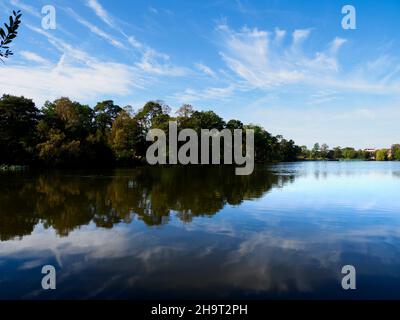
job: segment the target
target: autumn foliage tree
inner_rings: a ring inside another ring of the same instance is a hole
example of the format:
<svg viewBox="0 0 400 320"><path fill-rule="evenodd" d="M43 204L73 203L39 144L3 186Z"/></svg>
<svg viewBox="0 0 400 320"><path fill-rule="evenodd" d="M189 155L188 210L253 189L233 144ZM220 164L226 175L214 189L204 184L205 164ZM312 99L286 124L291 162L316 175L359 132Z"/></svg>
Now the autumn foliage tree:
<svg viewBox="0 0 400 320"><path fill-rule="evenodd" d="M0 100L0 164L28 164L52 167L91 167L95 166L108 167L115 165L127 166L145 162L146 152L151 143L145 139L148 131L153 128L161 129L168 133L169 121L177 121L179 129L191 128L200 133L201 129L233 130L238 129L253 129L255 133L255 156L257 162L286 161L295 161L301 149L291 140L286 140L279 136L275 137L258 125L245 125L239 120L233 119L226 123L219 115L212 111L199 111L188 105L181 106L175 117L170 115L170 108L160 101L150 101L134 113L129 107L121 108L111 100L101 101L93 108L65 97L52 101L47 101L40 111L31 100L21 97L16 97L5 95Z"/></svg>

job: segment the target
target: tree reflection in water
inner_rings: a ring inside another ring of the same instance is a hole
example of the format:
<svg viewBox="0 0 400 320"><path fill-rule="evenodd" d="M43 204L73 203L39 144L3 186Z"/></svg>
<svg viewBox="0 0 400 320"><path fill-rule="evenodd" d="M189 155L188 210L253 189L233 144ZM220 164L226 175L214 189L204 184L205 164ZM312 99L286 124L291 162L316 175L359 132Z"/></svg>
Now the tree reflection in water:
<svg viewBox="0 0 400 320"><path fill-rule="evenodd" d="M236 176L233 167L221 166L211 167L146 167L129 170L84 174L67 172L25 173L18 175L2 175L0 181L0 240L5 241L31 234L37 224L42 223L45 228L54 228L59 236L66 236L75 229L93 222L100 228L111 228L118 223L130 223L136 218L151 226L166 224L173 213L182 221L189 223L196 216L213 216L226 205L239 205L245 200L257 199L274 187L281 187L286 183L294 180L294 175L274 175L265 167L258 167L251 176Z"/></svg>

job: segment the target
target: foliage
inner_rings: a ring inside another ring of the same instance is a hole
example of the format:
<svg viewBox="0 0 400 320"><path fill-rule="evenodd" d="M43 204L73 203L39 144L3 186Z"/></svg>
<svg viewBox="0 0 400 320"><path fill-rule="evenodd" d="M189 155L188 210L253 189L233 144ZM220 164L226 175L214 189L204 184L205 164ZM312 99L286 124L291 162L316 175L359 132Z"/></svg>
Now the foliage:
<svg viewBox="0 0 400 320"><path fill-rule="evenodd" d="M322 160L400 160L400 144L394 144L391 149L383 149L376 152L369 150L357 150L350 147L330 149L328 145L316 143L310 151L306 146L298 147L293 140L287 140L280 136L274 136L260 126L252 124L246 125L234 118L226 122L213 111L197 111L190 105L184 105L176 112L176 117L172 117L168 106L159 101L150 101L135 113L130 106L122 108L110 100L100 102L93 108L63 97L52 102L47 101L41 110L36 107L32 100L5 94L0 100L0 164L5 164L5 168L11 165L33 165L51 167L110 167L116 164L126 166L144 163L147 149L151 143L145 140L148 131L153 128L158 128L168 132L169 121L177 121L179 130L190 127L200 133L201 129L216 129L221 130L250 129L254 130L255 148L255 162L260 163L287 161L295 161L299 159Z"/></svg>
<svg viewBox="0 0 400 320"><path fill-rule="evenodd" d="M13 15L9 17L9 24L5 23L4 25L6 29L0 28L0 35L1 39L0 43L0 60L2 60L1 58L8 58L8 57L13 55L13 53L10 49L9 46L16 37L17 37L18 31L17 31L21 22L20 18L21 18L22 14L18 10L17 12L13 11Z"/></svg>
<svg viewBox="0 0 400 320"><path fill-rule="evenodd" d="M317 160L375 160L379 161L394 160L400 160L400 144L394 144L390 150L386 149L376 150L357 150L351 147L344 147L346 148L337 147L330 149L325 143L320 147L319 143L316 143L312 149L308 150L306 146L301 146L300 154L302 159Z"/></svg>
<svg viewBox="0 0 400 320"><path fill-rule="evenodd" d="M39 120L40 114L33 101L22 97L18 97L7 95L0 98L0 163L9 164L29 164L33 161L35 152L35 146L38 140L38 133L36 129Z"/></svg>
<svg viewBox="0 0 400 320"><path fill-rule="evenodd" d="M400 144L396 144L391 147L392 160L400 161Z"/></svg>
<svg viewBox="0 0 400 320"><path fill-rule="evenodd" d="M376 152L376 160L379 161L384 161L388 160L388 156L387 151L386 149L381 149Z"/></svg>
<svg viewBox="0 0 400 320"><path fill-rule="evenodd" d="M109 140L110 146L115 156L117 161L124 164L129 164L129 162L139 158L144 148L144 138L141 134L141 129L140 129L138 120L134 118L126 111L121 111L113 123L110 134Z"/></svg>

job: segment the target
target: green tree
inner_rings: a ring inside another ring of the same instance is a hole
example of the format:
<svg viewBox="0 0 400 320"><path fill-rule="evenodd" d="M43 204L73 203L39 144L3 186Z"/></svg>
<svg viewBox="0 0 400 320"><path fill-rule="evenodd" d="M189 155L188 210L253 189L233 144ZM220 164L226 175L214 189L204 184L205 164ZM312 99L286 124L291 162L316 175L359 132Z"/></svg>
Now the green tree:
<svg viewBox="0 0 400 320"><path fill-rule="evenodd" d="M237 120L229 120L227 124L226 123L226 128L232 131L236 129L242 129L244 128L244 124L241 121Z"/></svg>
<svg viewBox="0 0 400 320"><path fill-rule="evenodd" d="M391 150L392 156L392 160L400 161L400 144L394 144L393 146L392 144Z"/></svg>
<svg viewBox="0 0 400 320"><path fill-rule="evenodd" d="M109 142L117 160L120 164L129 165L143 157L145 153L145 150L143 150L143 142L141 138L141 129L139 124L137 120L131 116L128 112L122 110L118 115L113 123L110 134Z"/></svg>
<svg viewBox="0 0 400 320"><path fill-rule="evenodd" d="M246 130L254 130L254 142L255 162L265 162L272 161L273 159L274 148L274 144L277 145L277 141L265 130L261 126L255 125L247 125L243 128ZM279 157L279 150L276 150L275 154Z"/></svg>
<svg viewBox="0 0 400 320"><path fill-rule="evenodd" d="M184 104L177 110L176 114L177 114L179 118L189 118L193 115L194 111L194 109L192 105L188 104Z"/></svg>
<svg viewBox="0 0 400 320"><path fill-rule="evenodd" d="M19 97L8 95L3 95L0 99L0 163L11 164L28 164L34 162L35 146L37 141L36 128L40 115L39 111L32 100L23 97Z"/></svg>
<svg viewBox="0 0 400 320"><path fill-rule="evenodd" d="M225 123L222 118L212 111L195 111L192 115L191 119L193 120L194 125L194 129L199 132L200 132L201 129L210 129L208 130L214 129L221 130L225 128Z"/></svg>
<svg viewBox="0 0 400 320"><path fill-rule="evenodd" d="M143 106L137 113L135 118L142 130L142 134L145 136L150 128L155 128L167 131L168 127L168 123L170 119L169 113L171 109L166 105L159 101L150 101Z"/></svg>
<svg viewBox="0 0 400 320"><path fill-rule="evenodd" d="M376 161L384 161L388 160L388 153L386 149L381 149L376 152Z"/></svg>
<svg viewBox="0 0 400 320"><path fill-rule="evenodd" d="M39 158L48 165L62 166L77 165L95 165L97 160L92 148L92 142L89 135L94 132L93 117L94 119L94 112L89 106L74 102L67 98L61 98L51 102L46 102L42 112L44 114L37 127L41 140L37 147Z"/></svg>
<svg viewBox="0 0 400 320"><path fill-rule="evenodd" d="M335 147L333 150L333 159L340 160L338 159L342 159L343 155L342 150L340 147Z"/></svg>
<svg viewBox="0 0 400 320"><path fill-rule="evenodd" d="M328 158L329 146L325 143L321 145L320 150L320 157L325 160L326 159Z"/></svg>
<svg viewBox="0 0 400 320"><path fill-rule="evenodd" d="M319 143L315 143L311 151L311 158L314 159L318 159L320 155L319 153L320 149L320 147Z"/></svg>
<svg viewBox="0 0 400 320"><path fill-rule="evenodd" d="M343 158L348 160L355 159L357 155L357 153L355 149L350 147L345 147L347 148L343 148L342 151Z"/></svg>
<svg viewBox="0 0 400 320"><path fill-rule="evenodd" d="M297 160L301 153L301 148L298 146L296 146L294 141L290 140L282 139L280 142L280 158L277 160L288 162Z"/></svg>
<svg viewBox="0 0 400 320"><path fill-rule="evenodd" d="M195 127L195 122L192 116L195 111L193 107L194 106L192 106L188 104L185 104L179 108L176 113L177 115L176 121L177 119L179 129L191 128L194 129Z"/></svg>
<svg viewBox="0 0 400 320"><path fill-rule="evenodd" d="M312 151L308 150L307 146L304 145L300 147L301 149L301 158L306 159L312 158L311 157L311 152Z"/></svg>
<svg viewBox="0 0 400 320"><path fill-rule="evenodd" d="M94 115L95 127L103 132L111 128L113 123L119 114L123 109L117 105L116 106L112 100L108 100L101 102L97 103L97 104L94 109Z"/></svg>

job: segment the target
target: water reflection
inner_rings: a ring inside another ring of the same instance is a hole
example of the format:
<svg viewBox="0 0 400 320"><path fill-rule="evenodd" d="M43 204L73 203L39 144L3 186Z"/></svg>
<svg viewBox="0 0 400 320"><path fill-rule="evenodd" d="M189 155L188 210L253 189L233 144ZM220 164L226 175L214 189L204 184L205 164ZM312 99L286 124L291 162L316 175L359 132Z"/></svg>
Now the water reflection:
<svg viewBox="0 0 400 320"><path fill-rule="evenodd" d="M225 167L197 168L178 167L170 168L140 168L133 170L120 170L106 174L98 173L90 175L68 174L57 172L16 176L2 176L0 186L0 239L4 241L30 234L40 221L46 228L53 227L59 236L66 236L78 227L94 222L97 227L110 228L122 222L131 223L136 217L149 226L167 224L172 213L184 222L190 222L195 216L213 216L226 205L239 205L245 200L260 198L274 186L280 187L294 179L294 175L282 176L274 175L265 168L258 168L256 174L249 176L235 176L233 168Z"/></svg>
<svg viewBox="0 0 400 320"><path fill-rule="evenodd" d="M260 167L249 177L236 177L233 168L221 167L199 168L143 168L104 173L47 173L0 177L0 298L38 298L112 298L146 299L159 298L254 298L258 299L323 298L400 298L400 205L398 199L400 163L317 163L311 162ZM46 264L56 265L58 281L56 292L46 292L40 289L41 267ZM355 265L357 270L357 291L349 292L341 289L341 267L347 264Z"/></svg>

